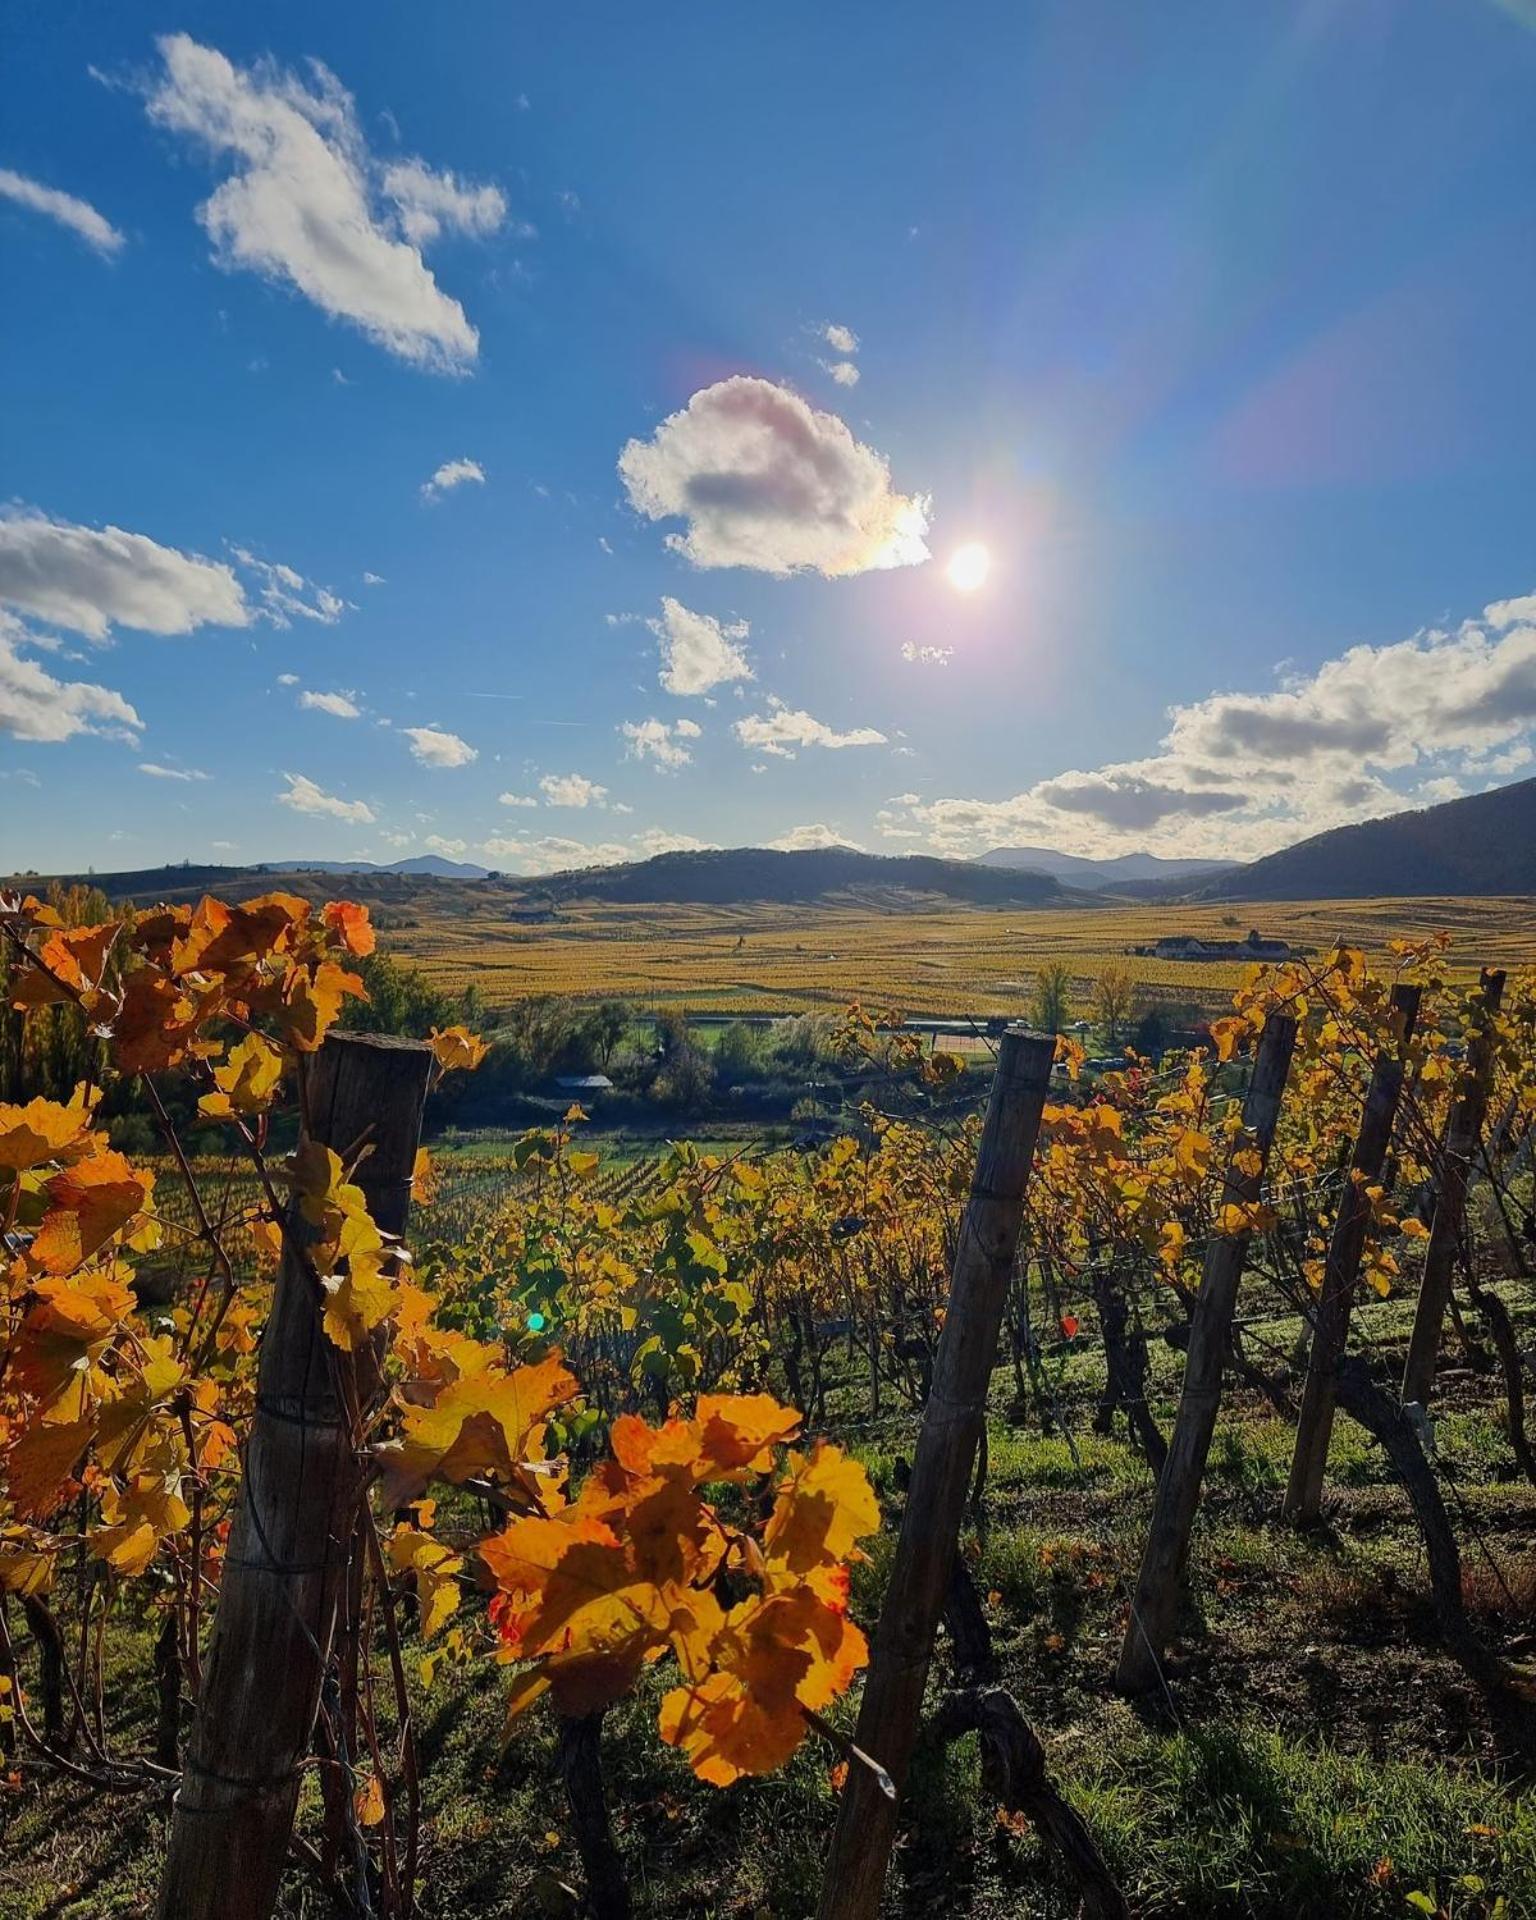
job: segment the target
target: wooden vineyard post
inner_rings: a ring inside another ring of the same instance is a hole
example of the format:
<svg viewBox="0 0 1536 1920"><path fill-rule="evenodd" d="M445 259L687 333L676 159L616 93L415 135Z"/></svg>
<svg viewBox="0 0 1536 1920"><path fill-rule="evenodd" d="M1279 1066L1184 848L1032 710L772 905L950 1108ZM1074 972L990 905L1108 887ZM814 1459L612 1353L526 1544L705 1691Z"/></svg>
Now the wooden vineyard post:
<svg viewBox="0 0 1536 1920"><path fill-rule="evenodd" d="M363 1482L356 1434L347 1406L363 1417L379 1387L376 1357L370 1350L344 1355L323 1334L314 1278L291 1250L283 1254L261 1350L256 1401L193 1730L189 1738L159 1896L159 1920L269 1920L292 1831L303 1763L309 1751ZM427 1045L382 1036L331 1034L312 1061L306 1091L307 1135L351 1161L366 1146L354 1176L380 1229L402 1235L409 1212L410 1182L434 1057Z"/></svg>
<svg viewBox="0 0 1536 1920"><path fill-rule="evenodd" d="M1119 1661L1115 1684L1124 1692L1140 1692L1153 1685L1173 1626L1206 1464L1220 1402L1222 1380L1238 1293L1251 1238L1251 1228L1229 1233L1218 1230L1206 1246L1200 1290L1193 1309L1183 1383L1173 1436L1157 1487L1154 1509ZM1219 1204L1246 1209L1259 1199L1296 1040L1296 1021L1288 1016L1271 1015L1262 1030L1243 1107L1244 1132L1233 1141Z"/></svg>
<svg viewBox="0 0 1536 1920"><path fill-rule="evenodd" d="M864 1687L856 1743L884 1767L899 1796L913 1753L935 1632L948 1591L1021 1224L1024 1200L1054 1053L1054 1040L1013 1029L1003 1035L991 1098L953 1264L947 1310L917 1446L901 1530ZM847 1777L818 1912L821 1920L869 1920L877 1911L896 1828L898 1806L867 1767L857 1766Z"/></svg>
<svg viewBox="0 0 1536 1920"><path fill-rule="evenodd" d="M1403 1085L1405 1056L1416 1023L1421 996L1420 987L1400 984L1393 989L1390 1003L1397 1043L1384 1047L1375 1064L1368 1087L1351 1164L1340 1199L1324 1267L1290 1472L1281 1517L1300 1524L1314 1520L1319 1510L1336 1400L1335 1371L1344 1353L1370 1211L1366 1188L1379 1180L1386 1158Z"/></svg>
<svg viewBox="0 0 1536 1920"><path fill-rule="evenodd" d="M1482 1133L1488 1097L1493 1037L1489 1027L1500 1006L1506 976L1503 971L1483 970L1475 1017L1477 1029L1467 1052L1467 1080L1449 1115L1437 1172L1436 1199L1401 1390L1401 1403L1427 1405L1432 1393L1444 1314L1450 1297L1453 1270L1462 1235L1469 1178Z"/></svg>

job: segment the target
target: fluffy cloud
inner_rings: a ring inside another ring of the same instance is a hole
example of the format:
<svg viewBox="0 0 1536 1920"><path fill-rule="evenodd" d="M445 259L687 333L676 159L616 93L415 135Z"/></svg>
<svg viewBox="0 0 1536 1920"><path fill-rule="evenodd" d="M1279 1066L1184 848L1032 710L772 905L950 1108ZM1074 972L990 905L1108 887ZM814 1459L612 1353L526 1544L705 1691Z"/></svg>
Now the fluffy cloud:
<svg viewBox="0 0 1536 1920"><path fill-rule="evenodd" d="M420 764L439 769L459 768L477 760L478 751L454 733L431 727L413 727L400 730L409 741L411 754Z"/></svg>
<svg viewBox="0 0 1536 1920"><path fill-rule="evenodd" d="M847 356L858 352L860 343L858 336L848 327L835 323L828 323L821 328L820 333L822 339L837 354Z"/></svg>
<svg viewBox="0 0 1536 1920"><path fill-rule="evenodd" d="M396 205L402 232L414 245L425 246L437 238L445 229L472 237L487 237L499 229L507 217L507 203L500 189L493 185L461 184L451 172L436 172L418 158L387 166L381 181L383 194Z"/></svg>
<svg viewBox="0 0 1536 1920"><path fill-rule="evenodd" d="M540 803L536 796L515 794L509 791L501 793L498 797L499 804L508 807L522 809L537 808Z"/></svg>
<svg viewBox="0 0 1536 1920"><path fill-rule="evenodd" d="M608 789L579 774L574 773L565 775L546 775L539 781L540 789L549 805L580 809L592 806L601 807L607 799Z"/></svg>
<svg viewBox="0 0 1536 1920"><path fill-rule="evenodd" d="M745 566L777 575L813 570L831 578L927 561L927 499L894 492L887 463L877 452L857 441L841 418L812 408L792 391L760 378L737 375L695 393L684 410L667 417L649 440L630 440L617 463L632 505L649 519L683 518L688 531L667 535L667 545L699 567Z"/></svg>
<svg viewBox="0 0 1536 1920"><path fill-rule="evenodd" d="M798 826L776 839L766 842L767 847L775 850L790 851L818 850L830 848L847 848L862 851L858 843L823 822Z"/></svg>
<svg viewBox="0 0 1536 1920"><path fill-rule="evenodd" d="M1159 752L1142 760L1061 773L1007 799L944 798L925 802L908 795L877 819L888 838L924 838L941 851L964 853L1012 840L1043 841L1065 852L1105 855L1147 845L1165 853L1246 859L1334 826L1427 804L1518 771L1530 763L1536 719L1536 594L1496 602L1452 630L1426 629L1398 643L1356 647L1267 693L1221 693L1172 709Z"/></svg>
<svg viewBox="0 0 1536 1920"><path fill-rule="evenodd" d="M253 613L231 567L164 546L148 537L109 526L100 530L53 519L32 511L0 510L0 602L49 624L67 627L98 643L107 641L112 623L164 635L187 633L204 624L245 627Z"/></svg>
<svg viewBox="0 0 1536 1920"><path fill-rule="evenodd" d="M430 479L422 484L420 491L424 500L433 501L454 488L470 483L484 486L486 479L485 472L478 462L467 458L461 458L446 462L437 469Z"/></svg>
<svg viewBox="0 0 1536 1920"><path fill-rule="evenodd" d="M692 757L688 748L681 742L699 737L701 729L693 722L684 718L671 725L656 718L650 718L643 722L622 722L619 731L628 743L626 756L641 760L652 759L659 767L677 768L689 763Z"/></svg>
<svg viewBox="0 0 1536 1920"><path fill-rule="evenodd" d="M62 681L19 652L29 641L23 627L9 616L0 612L0 734L35 743L58 743L80 734L104 734L130 738L144 725L134 708L119 693L93 683Z"/></svg>
<svg viewBox="0 0 1536 1920"><path fill-rule="evenodd" d="M571 869L620 864L636 857L633 848L618 842L592 844L557 836L543 836L531 838L491 838L482 843L482 850L488 858L503 864L508 870L529 875L540 875Z"/></svg>
<svg viewBox="0 0 1536 1920"><path fill-rule="evenodd" d="M901 658L907 662L927 665L946 666L953 657L954 648L934 645L922 645L906 641L901 648Z"/></svg>
<svg viewBox="0 0 1536 1920"><path fill-rule="evenodd" d="M125 236L89 203L68 193L48 186L8 169L0 169L0 196L47 217L68 228L104 257L113 258L125 245Z"/></svg>
<svg viewBox="0 0 1536 1920"><path fill-rule="evenodd" d="M650 828L632 837L632 843L637 853L647 858L674 852L697 852L714 850L714 843L706 842L691 835L671 832L661 828Z"/></svg>
<svg viewBox="0 0 1536 1920"><path fill-rule="evenodd" d="M154 762L143 762L138 765L138 772L150 777L180 782L201 782L209 780L211 776L204 771L193 769L181 769Z"/></svg>
<svg viewBox="0 0 1536 1920"><path fill-rule="evenodd" d="M300 694L298 703L301 708L324 712L340 719L355 719L360 717L360 710L353 700L340 692L322 692L307 690Z"/></svg>
<svg viewBox="0 0 1536 1920"><path fill-rule="evenodd" d="M723 623L711 616L695 612L670 596L663 596L661 617L646 623L660 641L661 665L659 683L667 692L680 696L699 695L727 682L754 678L751 663L735 643L746 638L750 630L747 621Z"/></svg>
<svg viewBox="0 0 1536 1920"><path fill-rule="evenodd" d="M876 729L864 727L840 733L802 710L792 710L776 697L770 697L767 714L745 716L733 724L733 732L745 747L780 757L793 758L798 747L817 747L839 749L887 744L887 737Z"/></svg>
<svg viewBox="0 0 1536 1920"><path fill-rule="evenodd" d="M860 377L860 368L850 360L834 361L821 360L819 363L835 383L841 386L850 388L858 384Z"/></svg>
<svg viewBox="0 0 1536 1920"><path fill-rule="evenodd" d="M503 864L507 870L529 875L541 875L559 871L620 864L665 853L711 850L711 844L695 837L653 827L633 836L629 842L590 843L562 836L498 837L483 842L481 850L488 858Z"/></svg>
<svg viewBox="0 0 1536 1920"><path fill-rule="evenodd" d="M349 322L387 350L417 367L439 371L464 371L478 356L478 335L459 302L440 289L420 250L446 226L484 233L500 223L505 207L495 189L470 189L414 160L383 167L366 146L351 96L322 64L311 61L307 81L267 60L242 70L216 50L177 33L158 41L165 69L146 95L149 114L159 126L194 139L234 169L197 211L219 265L290 285L333 318Z"/></svg>
<svg viewBox="0 0 1536 1920"><path fill-rule="evenodd" d="M331 817L355 824L372 824L376 817L364 801L348 802L321 789L315 782L304 776L285 773L283 777L288 783L287 788L276 796L278 802L304 814Z"/></svg>
<svg viewBox="0 0 1536 1920"><path fill-rule="evenodd" d="M449 858L458 858L467 850L467 844L463 839L451 838L436 834L430 834L424 837L423 844L428 850Z"/></svg>

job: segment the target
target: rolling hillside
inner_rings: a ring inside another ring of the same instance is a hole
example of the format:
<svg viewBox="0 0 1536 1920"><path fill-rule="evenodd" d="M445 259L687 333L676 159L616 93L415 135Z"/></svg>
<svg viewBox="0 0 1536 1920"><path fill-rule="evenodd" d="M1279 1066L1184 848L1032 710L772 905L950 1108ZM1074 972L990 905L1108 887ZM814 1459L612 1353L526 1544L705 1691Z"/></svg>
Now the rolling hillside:
<svg viewBox="0 0 1536 1920"><path fill-rule="evenodd" d="M894 906L906 895L938 896L978 904L1040 905L1058 903L1064 895L1056 879L1036 873L986 868L977 863L921 855L881 856L835 847L791 852L757 848L663 854L638 863L555 875L529 887L556 901L583 899L620 903L725 904L744 902L799 903L837 895L890 896Z"/></svg>
<svg viewBox="0 0 1536 1920"><path fill-rule="evenodd" d="M420 867L308 866L278 862L249 867L170 866L120 873L57 876L67 881L87 880L115 900L144 904L194 900L208 892L233 901L280 889L317 900L349 896L381 909L451 916L522 907L532 911L578 901L683 905L806 904L834 897L898 911L944 899L986 906L1054 905L1074 899L1055 879L1035 873L984 868L976 863L915 855L883 857L841 848L794 851L744 849L665 854L631 864L573 870L535 879L444 874ZM29 875L13 883L37 892L50 876Z"/></svg>
<svg viewBox="0 0 1536 1920"><path fill-rule="evenodd" d="M1536 778L1496 790L1320 834L1222 876L1185 896L1203 900L1306 900L1420 896L1536 895Z"/></svg>

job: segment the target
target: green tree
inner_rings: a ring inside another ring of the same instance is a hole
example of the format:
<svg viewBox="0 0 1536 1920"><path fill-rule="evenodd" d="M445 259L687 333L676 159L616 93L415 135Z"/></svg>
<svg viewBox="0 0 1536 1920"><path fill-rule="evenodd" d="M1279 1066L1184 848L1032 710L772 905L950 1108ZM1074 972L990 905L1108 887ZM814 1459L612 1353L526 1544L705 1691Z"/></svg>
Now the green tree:
<svg viewBox="0 0 1536 1920"><path fill-rule="evenodd" d="M1120 963L1104 967L1095 984L1093 998L1093 1017L1107 1044L1112 1049L1118 1046L1131 1020L1134 997L1134 983L1129 969Z"/></svg>
<svg viewBox="0 0 1536 1920"><path fill-rule="evenodd" d="M1033 1023L1044 1033L1061 1033L1065 1027L1071 1014L1071 993L1072 975L1063 963L1051 962L1042 967L1037 976L1032 1012Z"/></svg>

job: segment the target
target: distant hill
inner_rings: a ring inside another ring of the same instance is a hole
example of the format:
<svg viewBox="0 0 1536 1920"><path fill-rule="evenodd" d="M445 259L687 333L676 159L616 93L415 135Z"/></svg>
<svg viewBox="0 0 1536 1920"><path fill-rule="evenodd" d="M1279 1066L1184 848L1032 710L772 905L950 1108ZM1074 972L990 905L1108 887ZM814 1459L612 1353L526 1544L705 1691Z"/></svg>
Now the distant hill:
<svg viewBox="0 0 1536 1920"><path fill-rule="evenodd" d="M272 862L250 867L170 866L115 874L63 875L60 879L87 879L114 900L143 904L194 901L206 892L236 901L280 889L318 900L353 896L382 911L455 916L486 911L488 898L531 906L579 900L730 905L749 902L796 903L842 895L900 912L933 897L987 905L1044 905L1074 900L1053 877L928 856L877 856L845 848L786 851L746 848L665 854L635 863L566 871L541 878L487 877L482 870L435 859L383 867L337 862ZM47 877L30 876L19 883L34 891L46 885Z"/></svg>
<svg viewBox="0 0 1536 1920"><path fill-rule="evenodd" d="M1536 894L1536 778L1492 791L1325 832L1230 872L1200 888L1192 897L1213 900L1287 900L1454 895Z"/></svg>
<svg viewBox="0 0 1536 1920"><path fill-rule="evenodd" d="M1166 858L1142 852L1101 859L1070 855L1040 846L1000 847L978 857L977 864L1013 870L1027 870L1049 875L1068 885L1086 889L1114 887L1206 877L1229 869L1233 863L1199 859Z"/></svg>
<svg viewBox="0 0 1536 1920"><path fill-rule="evenodd" d="M668 853L637 863L557 874L533 885L554 900L595 899L612 901L723 904L747 901L793 903L844 893L890 896L893 907L903 904L907 895L932 895L979 904L1044 905L1062 900L1060 883L1049 875L983 868L979 863L919 855L879 856L840 847L789 852L750 847L737 849Z"/></svg>
<svg viewBox="0 0 1536 1920"><path fill-rule="evenodd" d="M369 873L388 873L464 879L484 879L489 872L488 868L472 863L458 862L432 853L386 864L365 861L317 861L289 860L264 863L267 871L275 873L313 872L333 874Z"/></svg>

